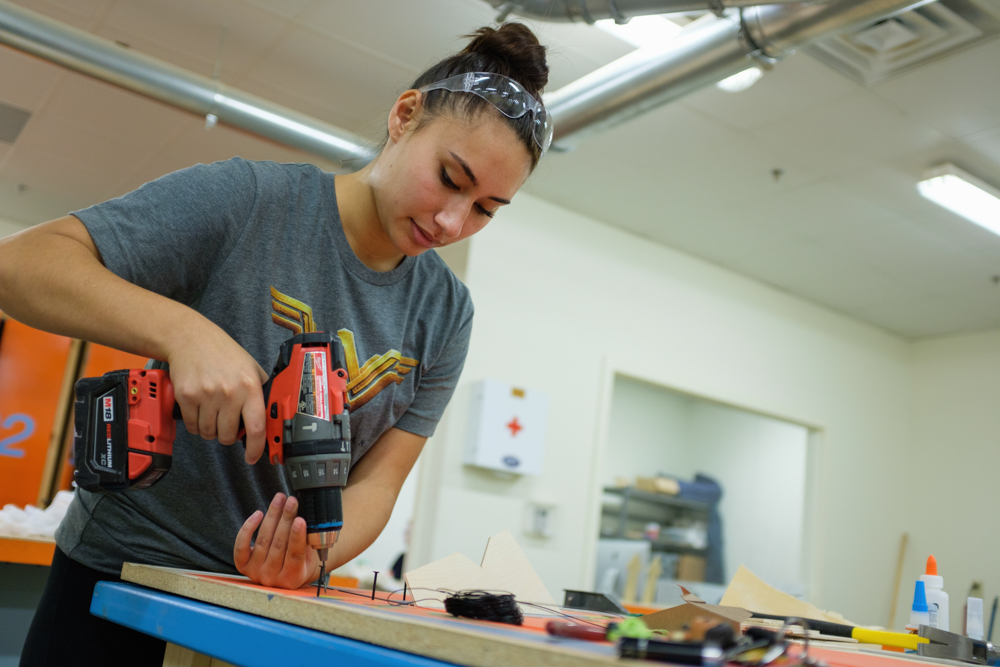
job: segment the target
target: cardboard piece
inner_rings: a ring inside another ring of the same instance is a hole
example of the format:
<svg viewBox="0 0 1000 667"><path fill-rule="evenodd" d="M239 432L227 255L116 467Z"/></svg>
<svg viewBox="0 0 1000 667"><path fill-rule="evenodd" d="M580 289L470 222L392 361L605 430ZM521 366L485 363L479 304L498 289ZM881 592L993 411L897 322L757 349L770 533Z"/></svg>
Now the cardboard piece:
<svg viewBox="0 0 1000 667"><path fill-rule="evenodd" d="M639 554L635 554L628 563L627 568L627 576L625 585L623 591L622 600L627 603L636 603L637 597L638 583L642 568L642 563Z"/></svg>
<svg viewBox="0 0 1000 667"><path fill-rule="evenodd" d="M658 477L646 478L648 477L637 477L635 483L635 487L640 490L651 493L658 493L677 496L680 491L680 486L678 481L672 478Z"/></svg>
<svg viewBox="0 0 1000 667"><path fill-rule="evenodd" d="M719 604L744 608L753 612L791 617L798 617L855 625L835 612L824 611L813 605L773 588L744 566L741 565L731 581Z"/></svg>
<svg viewBox="0 0 1000 667"><path fill-rule="evenodd" d="M660 629L670 631L680 630L699 617L730 625L738 635L741 623L751 617L751 613L744 609L736 607L717 605L711 605L681 586L684 604L645 615L641 618L650 629Z"/></svg>
<svg viewBox="0 0 1000 667"><path fill-rule="evenodd" d="M653 605L655 601L656 591L659 579L662 572L662 556L658 555L651 562L647 576L643 594L640 602L645 605Z"/></svg>
<svg viewBox="0 0 1000 667"><path fill-rule="evenodd" d="M549 593L509 531L504 531L489 539L481 564L477 565L461 553L457 553L404 574L404 578L409 588L414 591L418 606L443 609L443 601L449 592L465 590L479 590L512 593L519 602L529 602L556 606L554 598Z"/></svg>

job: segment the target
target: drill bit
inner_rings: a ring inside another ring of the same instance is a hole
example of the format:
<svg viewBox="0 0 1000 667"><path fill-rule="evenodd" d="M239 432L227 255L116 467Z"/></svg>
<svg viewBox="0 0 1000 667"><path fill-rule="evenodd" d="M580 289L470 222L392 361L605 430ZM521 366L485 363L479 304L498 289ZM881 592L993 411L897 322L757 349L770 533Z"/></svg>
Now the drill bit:
<svg viewBox="0 0 1000 667"><path fill-rule="evenodd" d="M321 562L321 572L319 580L317 584L317 597L319 597L321 589L325 592L327 592L327 581L325 569L329 548L323 548L317 550L318 555Z"/></svg>

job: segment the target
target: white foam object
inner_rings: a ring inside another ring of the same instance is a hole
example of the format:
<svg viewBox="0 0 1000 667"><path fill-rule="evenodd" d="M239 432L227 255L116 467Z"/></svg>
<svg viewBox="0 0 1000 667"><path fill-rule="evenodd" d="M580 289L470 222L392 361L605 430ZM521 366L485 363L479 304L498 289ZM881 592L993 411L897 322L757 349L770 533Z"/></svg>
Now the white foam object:
<svg viewBox="0 0 1000 667"><path fill-rule="evenodd" d="M442 608L444 599L449 592L480 590L496 593L511 593L517 601L551 605L557 605L508 529L489 539L481 564L477 565L463 554L457 553L404 574L404 578L417 605L432 608ZM524 611L534 613L542 611L533 609Z"/></svg>
<svg viewBox="0 0 1000 667"><path fill-rule="evenodd" d="M64 517L74 494L68 491L59 491L49 507L43 510L29 504L24 509L12 504L5 505L0 511L0 536L14 537L53 538L55 531Z"/></svg>

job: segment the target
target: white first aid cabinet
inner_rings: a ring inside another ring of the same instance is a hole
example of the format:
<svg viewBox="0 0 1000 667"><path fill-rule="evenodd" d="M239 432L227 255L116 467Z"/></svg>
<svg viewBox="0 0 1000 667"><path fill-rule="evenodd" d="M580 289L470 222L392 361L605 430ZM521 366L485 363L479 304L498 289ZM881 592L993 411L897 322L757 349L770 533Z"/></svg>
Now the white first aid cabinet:
<svg viewBox="0 0 1000 667"><path fill-rule="evenodd" d="M538 475L542 472L548 408L548 395L543 392L519 388L497 380L487 379L473 385L464 459L465 464L485 468L524 474Z"/></svg>

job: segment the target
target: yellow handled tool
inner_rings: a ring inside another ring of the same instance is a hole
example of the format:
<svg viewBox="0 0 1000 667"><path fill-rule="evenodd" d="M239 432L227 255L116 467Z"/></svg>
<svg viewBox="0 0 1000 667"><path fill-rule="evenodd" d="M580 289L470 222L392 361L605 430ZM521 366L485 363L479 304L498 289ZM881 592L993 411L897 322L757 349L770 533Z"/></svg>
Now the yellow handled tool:
<svg viewBox="0 0 1000 667"><path fill-rule="evenodd" d="M884 631L873 630L857 627L853 627L850 636L862 643L877 644L881 645L907 649L916 651L920 643L929 643L929 639L910 634Z"/></svg>
<svg viewBox="0 0 1000 667"><path fill-rule="evenodd" d="M787 617L764 614L753 612L753 617L772 620L789 621L801 620L808 624L809 630L815 630L825 635L856 639L860 642L909 649L916 651L919 644L927 643L931 640L915 635L902 633L872 630L854 626L813 619L795 619Z"/></svg>

